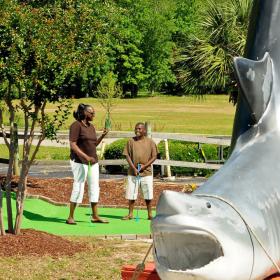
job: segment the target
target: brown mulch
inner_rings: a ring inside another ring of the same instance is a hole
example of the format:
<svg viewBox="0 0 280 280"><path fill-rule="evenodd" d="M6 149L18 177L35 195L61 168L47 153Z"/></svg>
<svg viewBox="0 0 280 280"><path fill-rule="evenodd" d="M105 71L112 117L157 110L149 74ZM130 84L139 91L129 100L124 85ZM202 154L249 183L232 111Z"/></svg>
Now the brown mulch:
<svg viewBox="0 0 280 280"><path fill-rule="evenodd" d="M84 251L87 249L87 245L83 243L74 242L58 236L44 232L31 229L23 229L19 235L7 234L0 237L0 257L21 256L44 256L46 255L54 257L54 258L62 256L71 256L76 253Z"/></svg>
<svg viewBox="0 0 280 280"><path fill-rule="evenodd" d="M27 181L27 195L38 195L46 197L56 202L65 203L69 203L69 199L71 194L72 188L73 180L69 178L50 178L46 179L36 178L29 177ZM127 201L125 198L125 180L121 179L115 180L113 179L100 180L100 196L99 205L102 206L127 207ZM181 191L184 186L183 184L156 181L154 184L154 198L152 202L152 206L155 207L157 203L158 199L160 195L163 190L168 190ZM86 184L83 201L83 204L88 204L88 199L87 186ZM17 183L17 177L14 177L12 183L12 187L16 189ZM145 206L145 202L139 194L139 205ZM0 183L4 181L5 177L0 175Z"/></svg>
<svg viewBox="0 0 280 280"><path fill-rule="evenodd" d="M58 257L62 255L66 255L68 256L87 249L86 245L67 240L65 238L42 232L30 229L28 230L22 230L20 235L7 234L0 237L0 256L12 256L35 255L40 256L49 255L53 257ZM63 203L68 203L71 193L73 180L68 178L53 178L49 179L33 178L29 177L27 181L27 195L38 195L46 197L56 202ZM125 180L100 180L100 198L99 205L119 207L127 207L127 202L125 198ZM184 185L164 182L154 182L154 198L151 206L155 206L162 191L167 189L181 192ZM14 177L12 183L12 188L16 190L18 177ZM86 188L83 203L88 203L87 186ZM3 188L5 177L0 175L0 184ZM145 207L145 202L141 197L139 200L139 205Z"/></svg>

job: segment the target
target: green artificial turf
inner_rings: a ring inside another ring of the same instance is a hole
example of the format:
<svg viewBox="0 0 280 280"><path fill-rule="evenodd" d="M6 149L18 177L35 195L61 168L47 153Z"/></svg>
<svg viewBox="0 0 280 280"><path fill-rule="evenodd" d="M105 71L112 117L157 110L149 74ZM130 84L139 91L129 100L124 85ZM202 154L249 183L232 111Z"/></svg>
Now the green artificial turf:
<svg viewBox="0 0 280 280"><path fill-rule="evenodd" d="M25 200L24 215L22 226L22 229L30 228L58 235L114 235L137 234L150 234L150 222L147 218L147 210L139 210L139 221L133 220L124 221L120 219L127 214L129 210L122 208L99 208L99 215L103 218L109 220L109 224L91 223L90 218L91 210L87 207L77 207L75 214L75 219L78 225L67 225L65 222L69 212L69 208L65 206L56 206L42 200L30 198ZM2 209L6 209L5 203L5 199L3 199L4 204ZM6 211L4 211L4 221L6 218ZM134 214L136 217L136 209Z"/></svg>

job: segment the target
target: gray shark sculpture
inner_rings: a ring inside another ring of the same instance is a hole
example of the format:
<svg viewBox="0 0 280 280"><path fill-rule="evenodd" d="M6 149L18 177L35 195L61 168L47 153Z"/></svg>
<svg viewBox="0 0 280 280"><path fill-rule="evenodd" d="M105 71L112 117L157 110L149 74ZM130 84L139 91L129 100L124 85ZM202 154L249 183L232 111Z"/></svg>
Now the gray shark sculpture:
<svg viewBox="0 0 280 280"><path fill-rule="evenodd" d="M262 279L279 271L280 257L280 0L254 0L245 54L245 58L235 58L234 63L240 89L232 138L232 154L223 167L191 195L169 191L165 191L161 196L157 206L157 214L152 223L152 228L154 243L154 258L157 270L161 279L168 280L198 279L209 280L235 280Z"/></svg>

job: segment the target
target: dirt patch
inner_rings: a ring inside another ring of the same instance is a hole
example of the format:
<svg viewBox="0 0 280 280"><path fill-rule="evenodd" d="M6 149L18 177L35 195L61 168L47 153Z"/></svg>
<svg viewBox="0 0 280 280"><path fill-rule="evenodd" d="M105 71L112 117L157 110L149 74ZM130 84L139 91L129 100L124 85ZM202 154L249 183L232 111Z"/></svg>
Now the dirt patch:
<svg viewBox="0 0 280 280"><path fill-rule="evenodd" d="M39 231L31 229L26 229L21 231L21 234L17 235L9 234L0 237L0 257L21 256L31 255L36 256L43 256L48 255L54 257L54 258L62 256L71 256L79 252L84 251L88 249L86 244L70 241L62 237Z"/></svg>

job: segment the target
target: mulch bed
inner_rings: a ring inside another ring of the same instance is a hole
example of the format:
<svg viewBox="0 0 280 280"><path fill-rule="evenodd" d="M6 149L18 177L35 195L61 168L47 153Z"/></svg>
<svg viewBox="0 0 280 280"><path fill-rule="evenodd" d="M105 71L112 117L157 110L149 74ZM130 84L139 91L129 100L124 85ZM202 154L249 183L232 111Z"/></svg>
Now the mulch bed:
<svg viewBox="0 0 280 280"><path fill-rule="evenodd" d="M22 230L20 235L7 234L4 236L0 236L0 256L19 256L32 255L41 256L48 255L54 257L58 257L64 255L70 256L76 253L87 249L87 245L67 240L65 238L39 231L29 229L27 230ZM48 198L56 202L63 203L68 203L71 193L73 180L66 178L55 178L49 179L33 178L29 177L27 183L27 195L40 195ZM99 205L119 207L127 207L127 202L124 196L125 194L125 184L124 180L100 180L100 200ZM177 191L182 191L184 185L164 182L155 182L154 187L154 197L152 205L155 206L162 191L167 189ZM16 190L18 177L14 177L12 183L12 188ZM87 188L86 186L83 203L88 204ZM0 183L2 187L6 176L0 176ZM138 204L145 207L145 202L141 197Z"/></svg>
<svg viewBox="0 0 280 280"><path fill-rule="evenodd" d="M7 234L0 237L0 257L21 256L45 256L47 255L56 258L62 256L71 256L76 253L84 251L88 249L86 244L70 241L64 238L44 232L31 229L26 229L22 230L20 235Z"/></svg>
<svg viewBox="0 0 280 280"><path fill-rule="evenodd" d="M72 189L73 180L68 178L53 178L47 179L35 178L29 177L27 181L27 195L40 195L48 198L56 202L65 203L69 203L69 201ZM125 198L125 184L124 180L120 179L116 180L110 179L111 180L105 179L107 180L100 180L100 195L99 206L127 207L127 201ZM152 202L152 206L155 207L157 203L158 199L160 195L163 190L167 190L182 191L184 186L183 184L163 182L154 182L154 198ZM83 204L88 204L88 199L87 186L86 184L83 201ZM143 200L141 195L139 195L139 205L145 207L145 201ZM12 183L12 188L15 189L17 185L17 177L14 177ZM5 177L0 175L0 183L4 181Z"/></svg>
<svg viewBox="0 0 280 280"><path fill-rule="evenodd" d="M38 195L42 195L52 199L57 202L68 203L71 194L73 181L72 179L32 179L28 185L27 192L29 194ZM123 207L127 207L127 201L125 198L125 184L124 180L100 180L100 196L99 205L106 206ZM154 185L154 198L152 202L152 206L156 206L159 197L161 192L167 189L177 191L181 191L183 187L182 185L156 182ZM88 203L88 197L87 186L86 184L83 201L83 205ZM145 206L145 202L140 194L139 197L139 205Z"/></svg>

